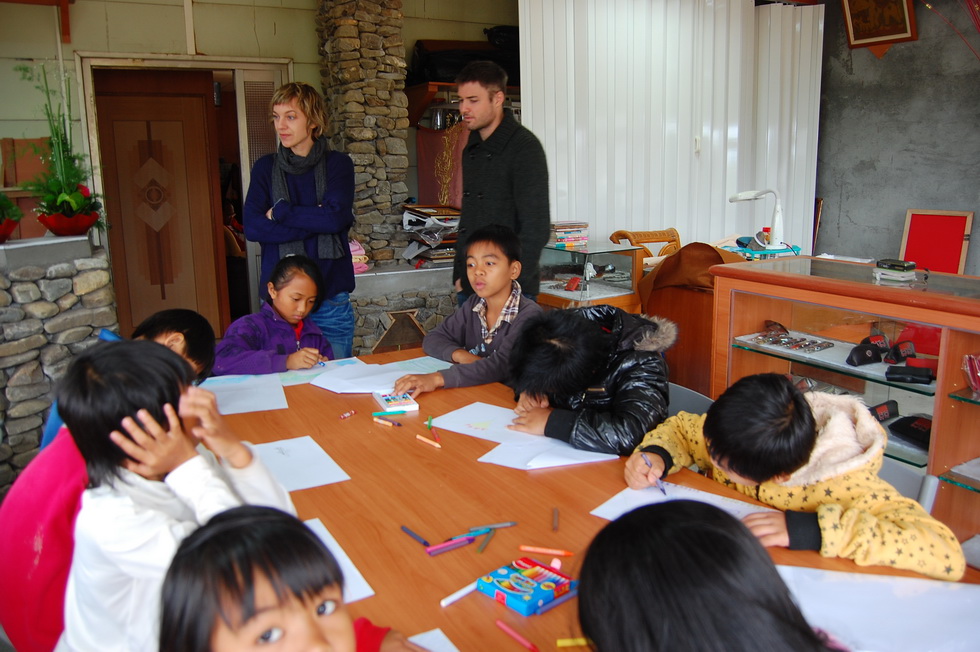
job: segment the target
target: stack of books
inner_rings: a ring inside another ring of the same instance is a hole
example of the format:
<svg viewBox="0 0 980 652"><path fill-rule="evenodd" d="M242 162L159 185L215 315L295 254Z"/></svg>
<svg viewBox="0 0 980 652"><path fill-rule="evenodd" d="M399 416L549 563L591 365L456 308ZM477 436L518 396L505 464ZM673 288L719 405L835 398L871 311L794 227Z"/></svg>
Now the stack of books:
<svg viewBox="0 0 980 652"><path fill-rule="evenodd" d="M566 247L585 247L588 243L588 223L577 221L552 222L549 244L554 245L562 245Z"/></svg>

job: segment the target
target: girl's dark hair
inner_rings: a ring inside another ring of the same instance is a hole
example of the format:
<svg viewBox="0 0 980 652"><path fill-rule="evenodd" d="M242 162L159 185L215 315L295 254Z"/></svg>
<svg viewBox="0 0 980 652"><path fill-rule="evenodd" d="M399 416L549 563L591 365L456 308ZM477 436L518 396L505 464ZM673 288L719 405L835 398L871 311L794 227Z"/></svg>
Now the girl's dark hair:
<svg viewBox="0 0 980 652"><path fill-rule="evenodd" d="M707 410L703 429L709 454L736 474L760 483L768 481L780 475L792 473L803 466L809 459L816 441L817 431L812 411L806 398L784 374L765 373L744 377L729 387Z"/></svg>
<svg viewBox="0 0 980 652"><path fill-rule="evenodd" d="M165 576L162 591L162 616L159 648L161 652L208 652L217 618L221 618L231 629L236 629L255 615L255 587L257 578L267 577L280 601L286 601L290 594L301 601L315 596L328 586L343 587L343 575L335 559L316 534L294 516L273 508L248 505L234 508L217 515L182 541ZM229 614L227 608L241 606L241 621L237 622L237 610Z"/></svg>
<svg viewBox="0 0 980 652"><path fill-rule="evenodd" d="M591 543L582 566L579 591L579 614L582 630L599 652L729 652L767 650L828 650L826 645L807 623L764 548L742 523L717 507L692 501L676 500L634 509L604 527Z"/></svg>
<svg viewBox="0 0 980 652"><path fill-rule="evenodd" d="M529 319L520 333L510 355L511 384L516 394L524 392L534 395L547 396L552 403L563 405L571 398L584 392L606 365L613 343L612 338L598 323L582 316L573 310L551 310Z"/></svg>
<svg viewBox="0 0 980 652"><path fill-rule="evenodd" d="M121 465L127 456L108 436L114 429L128 437L120 422L127 416L136 419L137 410L145 409L166 429L168 421L162 407L168 403L177 409L182 391L194 381L195 375L187 361L166 347L153 341L135 340L101 343L94 345L75 358L60 381L57 392L58 409L86 464L90 487L98 487L119 477Z"/></svg>
<svg viewBox="0 0 980 652"><path fill-rule="evenodd" d="M317 311L322 301L324 282L322 274L316 263L306 255L289 255L280 259L272 270L269 280L272 284L274 289L278 292L294 278L299 271L311 278L316 286L317 298L312 311Z"/></svg>
<svg viewBox="0 0 980 652"><path fill-rule="evenodd" d="M132 333L132 338L152 340L170 333L179 333L183 335L186 346L186 357L202 368L197 377L199 381L208 377L213 367L215 358L215 333L211 325L204 316L193 310L179 308L159 311L141 322Z"/></svg>

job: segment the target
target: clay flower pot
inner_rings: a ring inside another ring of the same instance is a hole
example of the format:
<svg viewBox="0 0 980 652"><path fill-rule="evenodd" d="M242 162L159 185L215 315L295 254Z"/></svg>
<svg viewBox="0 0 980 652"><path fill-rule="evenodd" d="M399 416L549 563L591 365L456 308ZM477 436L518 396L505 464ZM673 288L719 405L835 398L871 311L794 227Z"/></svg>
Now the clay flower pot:
<svg viewBox="0 0 980 652"><path fill-rule="evenodd" d="M61 213L48 215L43 214L39 214L37 218L40 223L56 236L76 236L86 234L91 227L97 222L100 216L98 212L93 212L89 213L81 213L68 217Z"/></svg>

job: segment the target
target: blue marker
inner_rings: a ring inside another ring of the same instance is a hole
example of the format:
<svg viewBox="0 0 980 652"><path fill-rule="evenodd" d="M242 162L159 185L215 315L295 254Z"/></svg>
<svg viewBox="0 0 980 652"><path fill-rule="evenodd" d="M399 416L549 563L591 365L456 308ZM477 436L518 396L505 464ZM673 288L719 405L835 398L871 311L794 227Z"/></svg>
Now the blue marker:
<svg viewBox="0 0 980 652"><path fill-rule="evenodd" d="M667 496L665 486L661 478L656 478L656 485L665 496ZM641 455L646 464L647 464L648 468L652 468L652 464L646 453L642 451Z"/></svg>

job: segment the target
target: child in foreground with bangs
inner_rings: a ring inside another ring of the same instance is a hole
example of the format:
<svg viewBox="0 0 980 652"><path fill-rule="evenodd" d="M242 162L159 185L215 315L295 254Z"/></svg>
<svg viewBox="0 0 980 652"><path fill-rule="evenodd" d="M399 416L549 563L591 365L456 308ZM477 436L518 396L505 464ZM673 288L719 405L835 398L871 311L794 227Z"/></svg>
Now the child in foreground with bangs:
<svg viewBox="0 0 980 652"><path fill-rule="evenodd" d="M161 652L219 652L247 650L260 647L282 651L330 650L334 652L426 652L398 632L376 626L363 617L353 621L343 601L343 577L338 563L317 536L297 518L273 508L242 506L218 515L183 541L168 570L162 592Z"/></svg>

